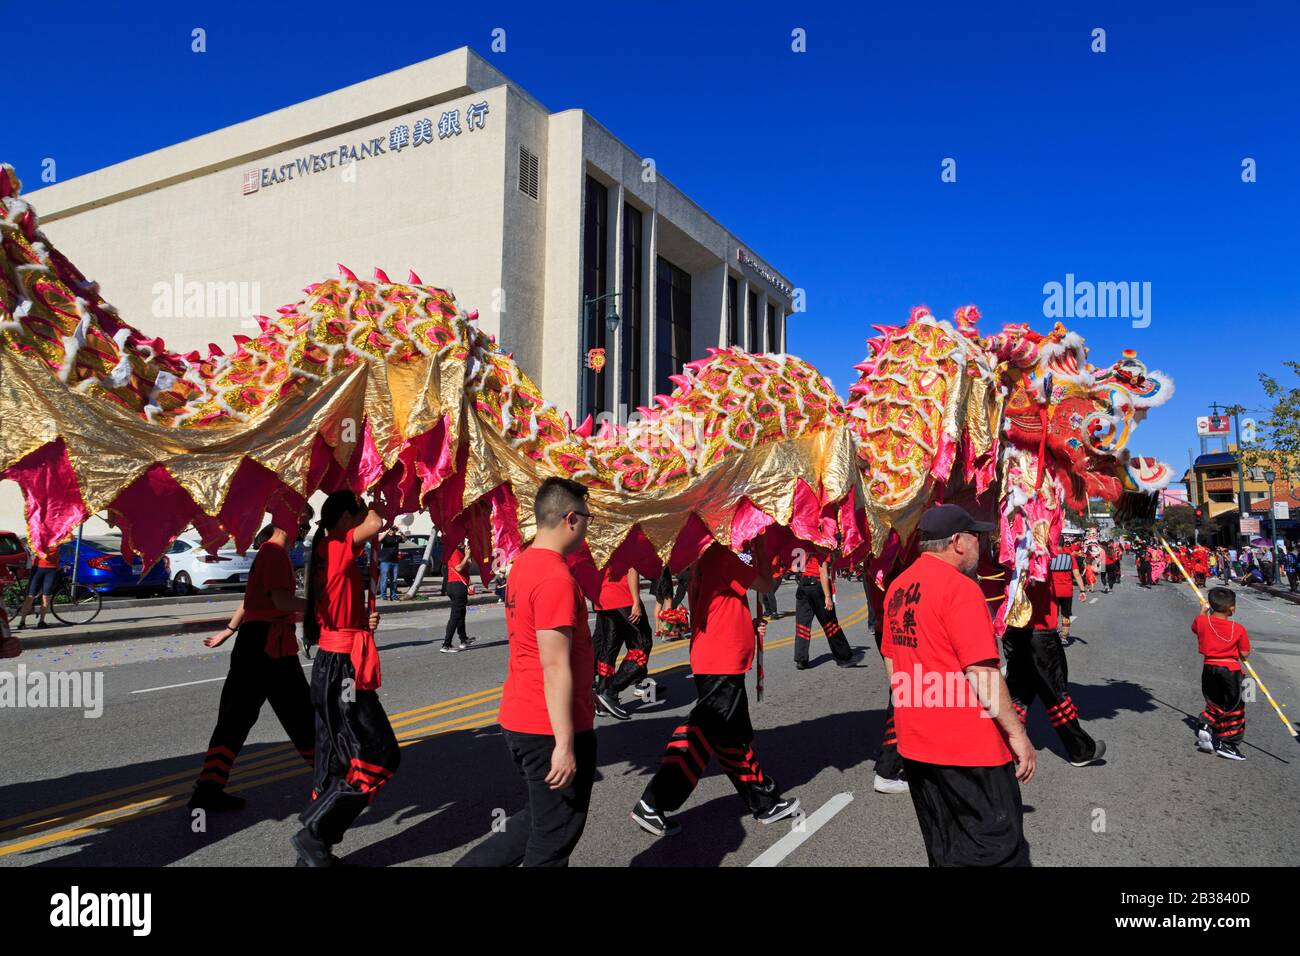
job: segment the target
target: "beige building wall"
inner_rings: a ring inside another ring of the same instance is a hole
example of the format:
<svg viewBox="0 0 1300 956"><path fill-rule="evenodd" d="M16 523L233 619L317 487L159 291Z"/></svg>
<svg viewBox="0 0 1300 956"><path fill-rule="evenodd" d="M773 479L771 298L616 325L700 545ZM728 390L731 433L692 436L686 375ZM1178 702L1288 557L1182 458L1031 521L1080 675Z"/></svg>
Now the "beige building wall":
<svg viewBox="0 0 1300 956"><path fill-rule="evenodd" d="M556 407L574 413L579 403L582 332L584 183L589 174L609 187L609 289L621 292L623 203L644 213L641 372L646 395L622 396L629 410L655 394L656 256L692 273L692 359L724 342L726 275L740 277L740 334L743 339L746 278L765 298L775 291L736 260L737 246L758 257L636 154L583 110L551 112L476 53L463 49L27 194L52 241L94 281L126 321L178 351L205 350L209 341L228 351L234 334L257 334L251 316L300 300L304 286L335 274L339 262L368 279L376 265L398 282L413 268L425 282L453 290L462 308L479 312L481 329L498 336ZM384 152L344 165L300 175L298 160L378 138ZM433 141L390 150L389 130L426 118L434 127ZM21 502L13 482L0 482L0 528L24 531ZM520 145L539 156L539 195L535 200L519 189ZM294 164L293 178L242 192L247 171ZM611 340L603 385L611 398L620 373L618 333ZM446 110L457 110L462 132L439 139L437 121ZM465 109L474 103L488 104L482 128L468 129ZM790 300L779 297L783 316Z"/></svg>

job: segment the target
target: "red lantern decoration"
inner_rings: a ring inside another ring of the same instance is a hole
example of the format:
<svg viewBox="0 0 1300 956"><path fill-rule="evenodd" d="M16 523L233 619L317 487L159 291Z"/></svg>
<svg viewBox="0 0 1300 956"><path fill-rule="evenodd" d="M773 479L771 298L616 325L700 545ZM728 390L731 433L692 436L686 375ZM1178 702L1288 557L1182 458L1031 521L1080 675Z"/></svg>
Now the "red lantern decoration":
<svg viewBox="0 0 1300 956"><path fill-rule="evenodd" d="M593 348L589 350L587 358L587 367L595 373L599 373L603 370L606 361L605 348Z"/></svg>

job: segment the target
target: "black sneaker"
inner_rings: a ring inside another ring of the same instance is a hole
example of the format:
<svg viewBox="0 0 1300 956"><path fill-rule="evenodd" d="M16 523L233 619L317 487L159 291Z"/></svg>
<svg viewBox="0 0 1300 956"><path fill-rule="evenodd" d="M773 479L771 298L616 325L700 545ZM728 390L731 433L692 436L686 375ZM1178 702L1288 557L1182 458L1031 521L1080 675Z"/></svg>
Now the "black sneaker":
<svg viewBox="0 0 1300 956"><path fill-rule="evenodd" d="M640 827L651 834L659 837L676 835L681 829L680 824L672 820L642 799L633 809L630 815L632 820Z"/></svg>
<svg viewBox="0 0 1300 956"><path fill-rule="evenodd" d="M772 807L765 811L754 814L754 818L765 825L770 824L790 816L799 811L799 802L797 798L782 798Z"/></svg>
<svg viewBox="0 0 1300 956"><path fill-rule="evenodd" d="M619 705L610 693L606 691L595 694L595 700L596 710L598 714L625 721L631 719L631 715Z"/></svg>
<svg viewBox="0 0 1300 956"><path fill-rule="evenodd" d="M291 842L297 852L300 865L323 868L335 865L329 846L314 836L307 829L302 829L291 837Z"/></svg>
<svg viewBox="0 0 1300 956"><path fill-rule="evenodd" d="M795 661L795 669L800 671L804 670L809 669L809 663L806 661Z"/></svg>
<svg viewBox="0 0 1300 956"><path fill-rule="evenodd" d="M440 649L440 653L459 653L460 648L452 645L444 644Z"/></svg>
<svg viewBox="0 0 1300 956"><path fill-rule="evenodd" d="M36 629L44 629L48 628L48 624L44 620L40 620L36 625Z"/></svg>
<svg viewBox="0 0 1300 956"><path fill-rule="evenodd" d="M1097 762L1102 759L1106 751L1106 743L1100 739L1095 742L1095 750L1093 755L1089 758L1079 761L1071 761L1071 765L1077 767L1084 767Z"/></svg>
<svg viewBox="0 0 1300 956"><path fill-rule="evenodd" d="M1241 761L1247 758L1238 748L1235 744L1219 741L1216 746L1215 751L1217 755L1226 759Z"/></svg>
<svg viewBox="0 0 1300 956"><path fill-rule="evenodd" d="M221 787L201 784L196 786L187 805L188 809L200 809L213 812L225 812L236 811L244 808L247 800L229 794Z"/></svg>
<svg viewBox="0 0 1300 956"><path fill-rule="evenodd" d="M458 646L458 650L463 651L468 649L468 647L476 641L476 637L467 636L467 637L459 641Z"/></svg>

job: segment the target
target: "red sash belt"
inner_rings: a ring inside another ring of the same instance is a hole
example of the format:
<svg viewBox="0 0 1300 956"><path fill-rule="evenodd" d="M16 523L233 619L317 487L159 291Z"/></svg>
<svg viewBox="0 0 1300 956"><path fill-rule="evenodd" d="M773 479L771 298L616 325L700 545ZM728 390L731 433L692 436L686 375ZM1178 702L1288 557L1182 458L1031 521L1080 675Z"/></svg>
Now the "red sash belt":
<svg viewBox="0 0 1300 956"><path fill-rule="evenodd" d="M373 632L368 630L354 629L326 630L322 629L320 633L319 648L326 651L349 654L354 668L357 690L377 690L381 684L380 662Z"/></svg>

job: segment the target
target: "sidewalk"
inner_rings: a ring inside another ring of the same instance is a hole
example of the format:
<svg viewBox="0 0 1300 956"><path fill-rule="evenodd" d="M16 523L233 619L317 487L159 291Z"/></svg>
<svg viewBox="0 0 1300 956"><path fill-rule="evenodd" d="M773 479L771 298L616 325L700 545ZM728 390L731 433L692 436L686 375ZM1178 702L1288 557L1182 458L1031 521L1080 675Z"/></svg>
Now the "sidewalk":
<svg viewBox="0 0 1300 956"><path fill-rule="evenodd" d="M35 615L29 616L27 629L14 632L28 648L39 649L111 640L170 635L221 630L242 602L242 595L237 593L158 601L106 602L100 614L87 626L66 626L52 619L46 630L34 630ZM394 602L381 599L377 607L382 617L409 612L449 608L450 600L438 595L436 585L414 599ZM497 603L496 593L479 589L467 599L470 606Z"/></svg>
<svg viewBox="0 0 1300 956"><path fill-rule="evenodd" d="M1300 604L1300 592L1291 592L1288 586L1279 586L1256 584L1248 585L1253 589L1293 603Z"/></svg>

